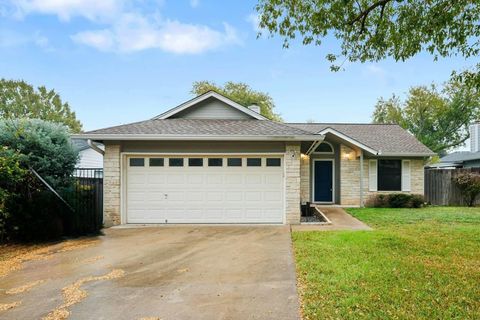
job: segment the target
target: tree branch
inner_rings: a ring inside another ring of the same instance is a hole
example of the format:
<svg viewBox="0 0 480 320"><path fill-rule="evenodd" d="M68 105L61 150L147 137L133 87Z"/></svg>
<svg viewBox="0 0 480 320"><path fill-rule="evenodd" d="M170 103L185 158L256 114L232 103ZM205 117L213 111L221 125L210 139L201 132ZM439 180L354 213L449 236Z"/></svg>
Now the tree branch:
<svg viewBox="0 0 480 320"><path fill-rule="evenodd" d="M365 26L366 20L369 14L374 10L379 7L381 7L381 19L383 16L384 10L387 4L395 0L381 0L379 1L374 3L365 9L363 10L360 9L360 13L352 20L348 23L351 26L360 21L361 23L361 27L360 32L361 34L365 30Z"/></svg>

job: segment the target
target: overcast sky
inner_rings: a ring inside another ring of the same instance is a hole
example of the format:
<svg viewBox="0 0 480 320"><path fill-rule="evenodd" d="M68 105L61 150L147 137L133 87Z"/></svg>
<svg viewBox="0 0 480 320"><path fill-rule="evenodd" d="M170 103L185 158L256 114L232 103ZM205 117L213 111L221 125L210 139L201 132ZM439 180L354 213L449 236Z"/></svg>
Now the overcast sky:
<svg viewBox="0 0 480 320"><path fill-rule="evenodd" d="M339 45L332 38L322 47L307 47L295 43L288 49L282 49L282 38L257 38L255 1L187 0L165 1L129 0L0 0L0 77L25 80L35 85L44 85L59 92L64 100L68 101L87 130L147 119L191 98L190 90L193 81L206 80L222 83L228 80L246 82L255 89L267 92L272 96L280 113L287 122L301 122L312 119L318 122L370 122L374 104L380 96L388 97L393 93L403 95L410 86L446 82L451 72L475 64L460 58L442 59L435 63L430 55L424 54L403 63L396 63L390 60L379 63L359 63L347 64L344 71L332 73L324 57Z"/></svg>

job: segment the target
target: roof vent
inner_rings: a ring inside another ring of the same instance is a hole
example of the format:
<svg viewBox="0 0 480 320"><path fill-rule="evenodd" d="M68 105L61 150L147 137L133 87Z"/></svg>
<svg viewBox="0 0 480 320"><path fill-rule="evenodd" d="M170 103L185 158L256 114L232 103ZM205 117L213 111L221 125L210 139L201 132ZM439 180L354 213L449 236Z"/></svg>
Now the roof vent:
<svg viewBox="0 0 480 320"><path fill-rule="evenodd" d="M260 106L257 105L257 104L253 104L248 107L248 108L253 111L259 114L260 114Z"/></svg>

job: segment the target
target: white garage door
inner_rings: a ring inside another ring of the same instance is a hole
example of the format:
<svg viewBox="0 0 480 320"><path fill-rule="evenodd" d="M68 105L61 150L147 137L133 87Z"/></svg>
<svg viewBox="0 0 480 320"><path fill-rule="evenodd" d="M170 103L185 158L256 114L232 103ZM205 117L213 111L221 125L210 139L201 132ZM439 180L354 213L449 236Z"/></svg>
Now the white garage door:
<svg viewBox="0 0 480 320"><path fill-rule="evenodd" d="M247 157L233 156L224 157L216 156L128 156L126 160L127 169L126 184L126 207L127 223L282 223L284 215L284 199L283 158L279 156L251 156Z"/></svg>

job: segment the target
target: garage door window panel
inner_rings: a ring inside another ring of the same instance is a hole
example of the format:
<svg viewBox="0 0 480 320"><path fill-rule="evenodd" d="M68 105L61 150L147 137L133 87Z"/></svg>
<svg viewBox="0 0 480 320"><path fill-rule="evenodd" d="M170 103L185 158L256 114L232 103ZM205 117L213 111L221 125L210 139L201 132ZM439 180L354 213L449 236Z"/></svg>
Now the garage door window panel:
<svg viewBox="0 0 480 320"><path fill-rule="evenodd" d="M132 167L143 167L145 164L145 159L143 158L130 158L129 161L129 165Z"/></svg>
<svg viewBox="0 0 480 320"><path fill-rule="evenodd" d="M227 163L228 166L231 167L241 167L242 165L242 158L228 158Z"/></svg>
<svg viewBox="0 0 480 320"><path fill-rule="evenodd" d="M209 158L208 161L208 166L211 167L222 167L223 165L223 159L221 158Z"/></svg>
<svg viewBox="0 0 480 320"><path fill-rule="evenodd" d="M203 167L203 158L189 158L188 161L188 166L191 167Z"/></svg>
<svg viewBox="0 0 480 320"><path fill-rule="evenodd" d="M261 167L262 162L261 160L263 159L259 158L247 158L247 166L250 167Z"/></svg>
<svg viewBox="0 0 480 320"><path fill-rule="evenodd" d="M164 165L164 158L149 158L149 166L152 167L163 167Z"/></svg>
<svg viewBox="0 0 480 320"><path fill-rule="evenodd" d="M281 165L281 159L279 158L267 158L266 161L266 166L269 167L280 167Z"/></svg>
<svg viewBox="0 0 480 320"><path fill-rule="evenodd" d="M183 167L184 165L184 159L182 158L169 158L169 166L172 167Z"/></svg>

